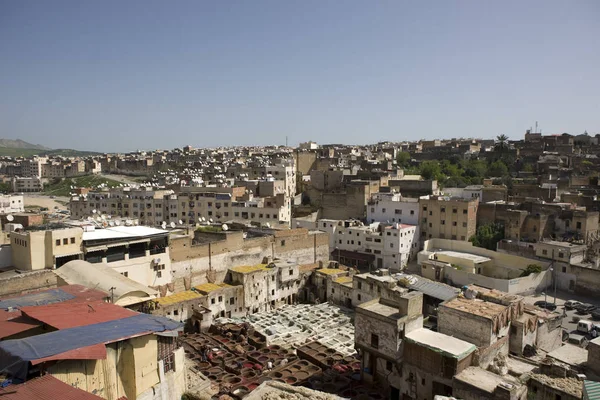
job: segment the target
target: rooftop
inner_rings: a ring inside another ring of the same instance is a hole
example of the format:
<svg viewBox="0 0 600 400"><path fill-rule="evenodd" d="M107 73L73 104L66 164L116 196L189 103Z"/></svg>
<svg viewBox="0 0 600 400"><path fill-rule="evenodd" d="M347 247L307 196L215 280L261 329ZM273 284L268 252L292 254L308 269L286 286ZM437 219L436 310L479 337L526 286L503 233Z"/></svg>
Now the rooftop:
<svg viewBox="0 0 600 400"><path fill-rule="evenodd" d="M127 239L152 236L157 235L168 235L169 231L145 226L115 226L99 229L95 229L92 231L84 231L82 239L85 241L112 239Z"/></svg>
<svg viewBox="0 0 600 400"><path fill-rule="evenodd" d="M101 301L96 301L92 302L70 303L59 303L39 306L23 307L21 309L22 313L27 316L51 326L57 329L65 329L80 326L90 325L129 317L137 315L137 313L119 306Z"/></svg>
<svg viewBox="0 0 600 400"><path fill-rule="evenodd" d="M459 258L470 260L476 264L486 262L491 260L490 258L474 254L441 249L439 250L431 250L436 254L441 255L445 255L450 257Z"/></svg>
<svg viewBox="0 0 600 400"><path fill-rule="evenodd" d="M352 283L353 279L353 277L351 276L343 276L335 279L334 282L341 284Z"/></svg>
<svg viewBox="0 0 600 400"><path fill-rule="evenodd" d="M315 271L326 275L332 275L346 272L345 270L337 268L322 268Z"/></svg>
<svg viewBox="0 0 600 400"><path fill-rule="evenodd" d="M532 374L531 379L535 380L543 384L555 389L572 395L578 398L582 398L583 383L575 378L559 378L551 377L547 375L539 374Z"/></svg>
<svg viewBox="0 0 600 400"><path fill-rule="evenodd" d="M478 367L468 367L453 378L457 380L461 381L479 389L483 390L489 393L493 393L498 385L505 384L513 385L517 384L516 380L510 375L501 376Z"/></svg>
<svg viewBox="0 0 600 400"><path fill-rule="evenodd" d="M588 358L588 350L582 348L568 343L554 350L547 354L548 357L567 364L572 365L579 365L587 362Z"/></svg>
<svg viewBox="0 0 600 400"><path fill-rule="evenodd" d="M476 349L476 346L472 344L462 340L423 328L412 331L404 337L410 342L418 344L427 347L432 350L454 358L462 358Z"/></svg>
<svg viewBox="0 0 600 400"><path fill-rule="evenodd" d="M93 394L74 387L59 380L48 374L28 381L18 385L10 385L4 388L0 388L0 397L4 400L71 400L99 400L102 398Z"/></svg>
<svg viewBox="0 0 600 400"><path fill-rule="evenodd" d="M167 296L154 299L155 302L162 306L166 306L181 302L186 301L198 299L204 296L196 292L189 290L190 291L185 291L177 293Z"/></svg>
<svg viewBox="0 0 600 400"><path fill-rule="evenodd" d="M268 270L267 265L269 264L256 264L258 265L248 266L239 266L230 268L232 271L245 274L247 273L251 273L263 270Z"/></svg>
<svg viewBox="0 0 600 400"><path fill-rule="evenodd" d="M461 297L456 298L446 302L441 305L441 307L445 307L471 314L483 317L487 319L492 319L505 311L507 307L502 305L489 302L477 299L472 299L472 300Z"/></svg>
<svg viewBox="0 0 600 400"><path fill-rule="evenodd" d="M194 289L204 295L223 288L233 287L229 285L224 283L217 284L211 283L206 283L204 284L198 285L194 287Z"/></svg>
<svg viewBox="0 0 600 400"><path fill-rule="evenodd" d="M399 312L399 308L395 307L382 303L379 298L373 300L363 303L357 306L357 311L360 309L369 311L378 315L396 320L404 316Z"/></svg>

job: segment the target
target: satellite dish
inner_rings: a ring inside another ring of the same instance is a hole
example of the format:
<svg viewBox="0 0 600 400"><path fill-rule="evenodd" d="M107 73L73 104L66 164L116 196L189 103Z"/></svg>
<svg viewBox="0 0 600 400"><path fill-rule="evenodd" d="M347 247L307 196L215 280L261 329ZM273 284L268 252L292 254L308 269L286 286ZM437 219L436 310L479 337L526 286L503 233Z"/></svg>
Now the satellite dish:
<svg viewBox="0 0 600 400"><path fill-rule="evenodd" d="M182 225L184 223L182 222L184 221L180 220L178 221L179 225Z"/></svg>
<svg viewBox="0 0 600 400"><path fill-rule="evenodd" d="M210 217L209 222L212 223L213 221L212 217L211 219Z"/></svg>
<svg viewBox="0 0 600 400"><path fill-rule="evenodd" d="M204 222L207 220L205 219L207 218L203 217L200 219Z"/></svg>
<svg viewBox="0 0 600 400"><path fill-rule="evenodd" d="M14 221L14 216L10 214L8 215L7 215L6 219L10 222Z"/></svg>
<svg viewBox="0 0 600 400"><path fill-rule="evenodd" d="M87 221L93 221L93 218L90 216L88 216L87 219Z"/></svg>
<svg viewBox="0 0 600 400"><path fill-rule="evenodd" d="M267 222L266 225L267 228L270 228L271 226L269 222Z"/></svg>
<svg viewBox="0 0 600 400"><path fill-rule="evenodd" d="M110 220L112 221L109 221L109 226L113 227L115 225L114 221Z"/></svg>
<svg viewBox="0 0 600 400"><path fill-rule="evenodd" d="M93 214L96 214L97 212L96 208L95 210L94 208L92 211Z"/></svg>
<svg viewBox="0 0 600 400"><path fill-rule="evenodd" d="M229 228L227 224L223 224L222 226L222 230L225 231L227 231Z"/></svg>
<svg viewBox="0 0 600 400"><path fill-rule="evenodd" d="M96 219L97 223L98 222L102 221L101 217L99 216L97 216Z"/></svg>
<svg viewBox="0 0 600 400"><path fill-rule="evenodd" d="M101 215L101 219L104 220L106 220L106 215Z"/></svg>
<svg viewBox="0 0 600 400"><path fill-rule="evenodd" d="M171 228L175 228L176 226L175 222L171 222L170 225Z"/></svg>
<svg viewBox="0 0 600 400"><path fill-rule="evenodd" d="M166 227L166 223L164 220L161 225L162 229L165 229Z"/></svg>
<svg viewBox="0 0 600 400"><path fill-rule="evenodd" d="M116 226L120 226L121 224L121 220L116 220L115 223Z"/></svg>

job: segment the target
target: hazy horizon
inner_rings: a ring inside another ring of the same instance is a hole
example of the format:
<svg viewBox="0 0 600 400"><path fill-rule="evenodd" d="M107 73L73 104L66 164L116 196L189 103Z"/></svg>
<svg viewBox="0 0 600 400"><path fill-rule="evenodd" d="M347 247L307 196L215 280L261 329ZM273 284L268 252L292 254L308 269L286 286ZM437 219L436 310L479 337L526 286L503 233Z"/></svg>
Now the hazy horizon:
<svg viewBox="0 0 600 400"><path fill-rule="evenodd" d="M44 1L0 2L0 104L1 138L22 140L47 147L109 152L196 147L247 145L284 145L287 135L290 146L310 140L320 143L364 144L377 142L460 137L494 138L501 133L518 140L538 120L543 133L600 133L600 80L597 73L600 57L598 50L600 3L594 0L573 2L547 1L484 3L468 0L452 2L402 2L322 1L284 2L270 1L215 3L206 2L110 1L100 3L68 1Z"/></svg>

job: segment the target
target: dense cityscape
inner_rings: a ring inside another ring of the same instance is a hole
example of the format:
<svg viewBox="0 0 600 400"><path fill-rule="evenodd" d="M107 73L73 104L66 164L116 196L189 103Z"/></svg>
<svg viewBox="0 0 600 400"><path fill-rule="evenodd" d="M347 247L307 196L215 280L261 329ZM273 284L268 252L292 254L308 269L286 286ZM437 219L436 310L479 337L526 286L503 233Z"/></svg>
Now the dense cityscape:
<svg viewBox="0 0 600 400"><path fill-rule="evenodd" d="M1 156L0 171L3 177L0 294L0 363L3 397L20 399L51 391L60 398L97 399L449 399L593 399L600 375L600 257L599 209L600 134L544 134L528 128L521 140L511 140L504 134L492 139L463 138L379 143L368 145L320 144L309 140L297 146L182 148L114 154L84 153Z"/></svg>

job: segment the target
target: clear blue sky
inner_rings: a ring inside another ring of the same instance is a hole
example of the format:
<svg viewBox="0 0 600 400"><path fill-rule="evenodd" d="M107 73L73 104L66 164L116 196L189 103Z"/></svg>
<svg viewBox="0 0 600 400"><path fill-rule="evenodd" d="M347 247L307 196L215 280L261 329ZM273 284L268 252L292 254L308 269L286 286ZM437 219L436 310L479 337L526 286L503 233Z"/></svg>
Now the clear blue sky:
<svg viewBox="0 0 600 400"><path fill-rule="evenodd" d="M599 0L489 1L363 1L344 0L262 1L122 1L0 0L0 137L16 138L53 147L108 151L219 145L284 144L286 134L291 144L313 139L321 143L370 143L383 140L412 140L422 138L469 136L490 137L503 133L515 139L538 120L544 133L599 133L600 129L600 6Z"/></svg>

